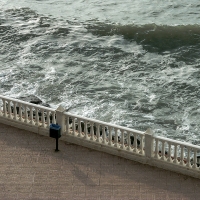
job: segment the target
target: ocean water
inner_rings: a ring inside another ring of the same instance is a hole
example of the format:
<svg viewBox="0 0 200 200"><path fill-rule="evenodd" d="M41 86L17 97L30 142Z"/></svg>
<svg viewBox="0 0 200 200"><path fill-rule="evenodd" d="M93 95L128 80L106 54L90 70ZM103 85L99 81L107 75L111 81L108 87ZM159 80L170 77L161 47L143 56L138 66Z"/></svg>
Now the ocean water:
<svg viewBox="0 0 200 200"><path fill-rule="evenodd" d="M62 104L69 112L144 131L150 126L157 135L198 144L200 144L200 98L200 2L196 0L187 1L183 0L172 1L144 0L127 0L123 1L115 0L105 1L93 0L89 1L83 0L72 1L39 0L18 0L17 2L9 0L0 0L0 94L16 98L30 94L34 94L53 107Z"/></svg>

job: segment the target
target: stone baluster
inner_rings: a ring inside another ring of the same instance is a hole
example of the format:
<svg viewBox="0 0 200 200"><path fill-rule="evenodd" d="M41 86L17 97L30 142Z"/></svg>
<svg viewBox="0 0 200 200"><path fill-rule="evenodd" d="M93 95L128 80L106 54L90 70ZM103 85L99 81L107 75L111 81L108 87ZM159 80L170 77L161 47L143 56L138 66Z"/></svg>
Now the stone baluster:
<svg viewBox="0 0 200 200"><path fill-rule="evenodd" d="M38 108L36 106L35 113L35 117L36 123L35 123L38 127L40 125L39 121L39 117Z"/></svg>
<svg viewBox="0 0 200 200"><path fill-rule="evenodd" d="M154 156L157 160L159 158L158 151L159 153L158 146L158 139L156 137L155 142L155 155ZM145 149L145 151L146 151L146 150Z"/></svg>
<svg viewBox="0 0 200 200"><path fill-rule="evenodd" d="M33 126L34 125L33 114L33 107L31 105L30 110L30 122Z"/></svg>
<svg viewBox="0 0 200 200"><path fill-rule="evenodd" d="M45 121L44 110L42 108L41 113L41 115L42 127L45 127Z"/></svg>
<svg viewBox="0 0 200 200"><path fill-rule="evenodd" d="M174 144L174 158L173 163L177 164L178 163L177 156L177 144Z"/></svg>
<svg viewBox="0 0 200 200"><path fill-rule="evenodd" d="M186 166L190 168L191 168L190 158L190 154L191 148L189 147L187 147L187 152L188 150L187 157L187 162Z"/></svg>
<svg viewBox="0 0 200 200"><path fill-rule="evenodd" d="M52 123L55 124L56 124L56 117L55 112L52 112Z"/></svg>
<svg viewBox="0 0 200 200"><path fill-rule="evenodd" d="M149 128L148 128L145 133L145 156L149 159L151 159L153 155L153 136L152 138L153 133L151 129Z"/></svg>
<svg viewBox="0 0 200 200"><path fill-rule="evenodd" d="M26 123L28 123L28 119L27 110L27 106L25 105L23 106L25 107L24 112L25 112L24 115L25 120L23 121Z"/></svg>
<svg viewBox="0 0 200 200"><path fill-rule="evenodd" d="M7 117L7 114L6 103L5 99L2 99L3 103L3 111L4 115L2 116Z"/></svg>
<svg viewBox="0 0 200 200"><path fill-rule="evenodd" d="M14 119L17 120L17 115L16 102L13 102L14 115Z"/></svg>
<svg viewBox="0 0 200 200"><path fill-rule="evenodd" d="M114 143L114 147L118 147L119 146L118 141L118 129L114 129L115 133Z"/></svg>
<svg viewBox="0 0 200 200"><path fill-rule="evenodd" d="M12 117L11 106L11 102L12 101L8 100L8 113L10 120Z"/></svg>
<svg viewBox="0 0 200 200"><path fill-rule="evenodd" d="M3 116L3 99L2 98L0 98L0 116ZM2 101L2 104L1 104L1 101ZM2 105L2 106L1 106Z"/></svg>
<svg viewBox="0 0 200 200"><path fill-rule="evenodd" d="M3 105L3 116L6 117L6 103L5 99L2 99Z"/></svg>
<svg viewBox="0 0 200 200"><path fill-rule="evenodd" d="M142 154L143 156L144 152L144 140L143 142L144 138L144 135L141 135L141 139L140 144L141 147L140 154Z"/></svg>
<svg viewBox="0 0 200 200"><path fill-rule="evenodd" d="M193 164L192 168L195 169L197 168L197 149L194 149L194 153L193 157L194 155L193 160Z"/></svg>
<svg viewBox="0 0 200 200"><path fill-rule="evenodd" d="M3 99L0 98L0 116L3 116L3 106L1 106L1 100L3 103ZM3 104L2 103L2 105L3 105Z"/></svg>
<svg viewBox="0 0 200 200"><path fill-rule="evenodd" d="M84 131L85 135L84 137L87 141L88 139L88 134L87 125L87 121L85 121L87 120L83 121L84 125Z"/></svg>
<svg viewBox="0 0 200 200"><path fill-rule="evenodd" d="M184 160L184 146L182 145L180 145L181 149L180 163L180 165L183 165L181 166L185 165Z"/></svg>
<svg viewBox="0 0 200 200"><path fill-rule="evenodd" d="M130 151L132 150L131 147L130 132L127 132L128 142L127 140L128 144L127 142L128 146L127 150Z"/></svg>
<svg viewBox="0 0 200 200"><path fill-rule="evenodd" d="M47 128L51 127L50 126L50 112L51 111L47 110L47 120L46 118L47 122L46 120L47 124Z"/></svg>
<svg viewBox="0 0 200 200"><path fill-rule="evenodd" d="M58 124L60 126L61 130L61 135L65 135L65 118L64 114L65 110L60 104L59 106L56 110L56 124Z"/></svg>
<svg viewBox="0 0 200 200"><path fill-rule="evenodd" d="M162 143L162 149L161 156L161 160L165 160L165 141L161 141Z"/></svg>
<svg viewBox="0 0 200 200"><path fill-rule="evenodd" d="M90 122L90 133L91 135L90 140L94 141L94 123L92 122Z"/></svg>
<svg viewBox="0 0 200 200"><path fill-rule="evenodd" d="M108 144L110 147L113 143L112 142L112 127L108 127L109 133L109 138L108 136L109 139Z"/></svg>
<svg viewBox="0 0 200 200"><path fill-rule="evenodd" d="M96 124L97 126L97 142L101 142L100 133L100 124Z"/></svg>
<svg viewBox="0 0 200 200"><path fill-rule="evenodd" d="M67 114L65 123L66 125L66 134L69 134L69 116Z"/></svg>
<svg viewBox="0 0 200 200"><path fill-rule="evenodd" d="M171 142L168 142L168 157L167 161L170 162L172 162L171 153Z"/></svg>
<svg viewBox="0 0 200 200"><path fill-rule="evenodd" d="M72 120L72 131L74 136L76 136L76 132L75 121L75 117L73 117Z"/></svg>
<svg viewBox="0 0 200 200"><path fill-rule="evenodd" d="M106 135L105 130L105 125L103 125L101 126L102 130L102 136L103 142L101 143L106 144L106 138L105 133Z"/></svg>
<svg viewBox="0 0 200 200"><path fill-rule="evenodd" d="M123 149L124 149L124 131L122 130L120 130L121 134L121 144L120 148Z"/></svg>
<svg viewBox="0 0 200 200"><path fill-rule="evenodd" d="M134 133L134 152L137 153L138 153L137 142L137 135L138 134Z"/></svg>
<svg viewBox="0 0 200 200"><path fill-rule="evenodd" d="M78 137L81 137L82 128L81 130L82 127L81 126L81 120L80 119L76 119L78 120Z"/></svg>
<svg viewBox="0 0 200 200"><path fill-rule="evenodd" d="M22 105L23 104L19 103L19 117L20 121L23 121L22 116Z"/></svg>

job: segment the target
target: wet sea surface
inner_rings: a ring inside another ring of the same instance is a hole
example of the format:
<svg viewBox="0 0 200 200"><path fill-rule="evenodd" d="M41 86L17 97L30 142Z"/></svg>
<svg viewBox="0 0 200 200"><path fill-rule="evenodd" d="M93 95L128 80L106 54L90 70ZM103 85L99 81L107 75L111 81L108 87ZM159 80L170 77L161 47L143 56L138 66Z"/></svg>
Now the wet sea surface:
<svg viewBox="0 0 200 200"><path fill-rule="evenodd" d="M189 1L151 1L147 0L137 1L100 1L94 0L89 3L85 1L60 1L46 0L40 1L26 0L19 0L17 4L12 1L2 0L0 4L0 94L16 98L26 95L34 94L55 108L62 104L69 112L144 131L150 127L154 130L155 134L196 144L200 144L200 136L199 132L200 124L200 99L200 24L200 4L197 0Z"/></svg>

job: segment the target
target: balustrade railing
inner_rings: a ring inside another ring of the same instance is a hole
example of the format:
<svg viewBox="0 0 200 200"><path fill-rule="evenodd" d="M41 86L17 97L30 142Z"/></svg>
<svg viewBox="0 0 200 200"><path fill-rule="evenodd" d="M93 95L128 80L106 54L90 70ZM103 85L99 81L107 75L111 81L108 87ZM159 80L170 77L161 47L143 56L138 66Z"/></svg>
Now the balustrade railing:
<svg viewBox="0 0 200 200"><path fill-rule="evenodd" d="M6 97L0 96L1 101L2 99L0 116L4 116L3 117L24 123L39 126L43 126L41 127L48 128L50 125L50 123L56 123L55 110L50 108L44 107L36 104L32 104L27 102L25 102L18 100Z"/></svg>
<svg viewBox="0 0 200 200"><path fill-rule="evenodd" d="M64 134L68 134L77 137L81 138L102 144L121 149L140 154L144 155L144 132L139 131L132 129L127 128L120 126L115 125L97 120L92 119L83 117L69 113L65 112L67 113L64 113L65 117Z"/></svg>
<svg viewBox="0 0 200 200"><path fill-rule="evenodd" d="M105 147L112 150L112 152L117 152L114 154L122 156L121 151L124 157L129 158L131 154L133 160L135 160L148 163L152 165L161 166L167 169L178 171L200 178L200 146L195 145L162 137L155 136L149 128L146 132L140 131L116 125L109 123L72 114L64 111L64 108L60 107L56 110L46 107L10 98L0 95L0 122L6 122L8 125L10 121L16 123L23 125L30 126L28 130L35 131L31 129L36 126L35 133L38 127L42 127L48 134L50 123L57 123L61 126L62 138L66 140L69 139L76 144L74 138L89 147L91 143L99 146L100 149Z"/></svg>
<svg viewBox="0 0 200 200"><path fill-rule="evenodd" d="M169 139L167 138L156 136L158 137L152 137L153 139L154 144L153 157L156 159L166 161L166 162L175 164L189 168L197 169L198 168L199 170L200 160L200 147L198 146L183 142Z"/></svg>

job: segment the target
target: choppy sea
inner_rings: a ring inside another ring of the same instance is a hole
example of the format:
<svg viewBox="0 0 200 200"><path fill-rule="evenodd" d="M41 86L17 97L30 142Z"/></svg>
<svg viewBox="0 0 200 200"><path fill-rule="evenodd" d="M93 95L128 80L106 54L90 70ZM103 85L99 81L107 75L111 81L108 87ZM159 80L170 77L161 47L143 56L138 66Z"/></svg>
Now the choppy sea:
<svg viewBox="0 0 200 200"><path fill-rule="evenodd" d="M56 108L61 103L69 112L144 131L150 126L157 135L198 144L200 144L200 41L200 2L196 0L187 1L183 0L126 0L122 1L116 0L103 1L93 0L89 1L85 0L20 0L16 2L12 0L0 0L0 94L16 98L27 95L33 94L52 106Z"/></svg>

